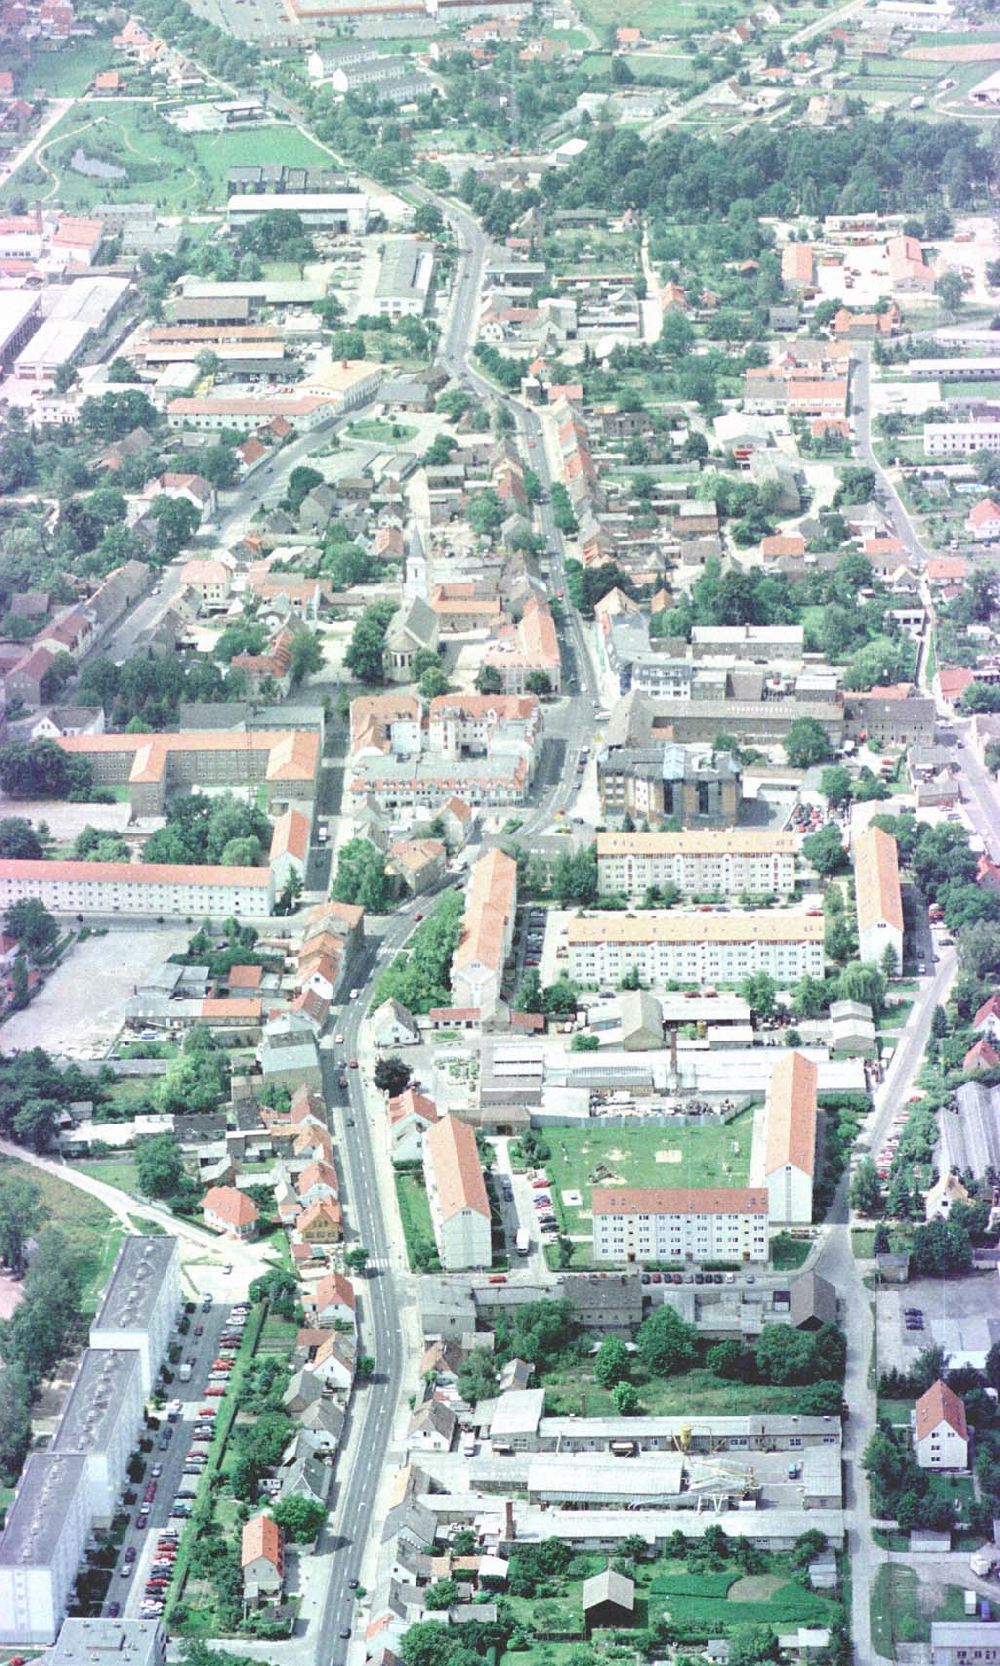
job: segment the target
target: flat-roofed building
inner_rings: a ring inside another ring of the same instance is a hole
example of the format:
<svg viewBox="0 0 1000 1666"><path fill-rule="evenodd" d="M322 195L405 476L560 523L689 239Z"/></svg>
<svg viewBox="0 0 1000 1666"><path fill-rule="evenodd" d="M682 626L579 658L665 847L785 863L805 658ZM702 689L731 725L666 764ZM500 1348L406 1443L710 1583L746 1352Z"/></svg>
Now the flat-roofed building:
<svg viewBox="0 0 1000 1666"><path fill-rule="evenodd" d="M592 1193L593 1251L596 1262L657 1261L690 1261L760 1262L768 1259L768 1190L759 1187L717 1188L594 1188Z"/></svg>
<svg viewBox="0 0 1000 1666"><path fill-rule="evenodd" d="M425 1130L423 1138L423 1171L435 1236L442 1264L446 1271L489 1266L493 1257L490 1208L474 1130L453 1115L447 1115Z"/></svg>
<svg viewBox="0 0 1000 1666"><path fill-rule="evenodd" d="M143 1424L145 1394L139 1353L133 1348L104 1349L85 1349L49 1451L82 1455L86 1460L86 1490L89 1513L96 1525L105 1526L111 1523L125 1478L128 1460Z"/></svg>
<svg viewBox="0 0 1000 1666"><path fill-rule="evenodd" d="M164 1666L166 1655L166 1635L158 1620L89 1618L68 1618L63 1622L56 1644L46 1656L46 1666Z"/></svg>
<svg viewBox="0 0 1000 1666"><path fill-rule="evenodd" d="M30 1453L23 1468L0 1541L0 1640L23 1645L46 1645L54 1642L68 1605L91 1524L87 1498L86 1461L82 1454Z"/></svg>
<svg viewBox="0 0 1000 1666"><path fill-rule="evenodd" d="M1000 1660L1000 1627L994 1621L977 1620L943 1622L932 1620L930 1644L932 1666L995 1666Z"/></svg>
<svg viewBox="0 0 1000 1666"><path fill-rule="evenodd" d="M158 1373L180 1303L180 1275L178 1245L176 1238L129 1235L124 1240L100 1307L90 1328L90 1347L96 1349L135 1349L140 1355L143 1391L149 1393Z"/></svg>
<svg viewBox="0 0 1000 1666"><path fill-rule="evenodd" d="M227 222L230 230L238 230L252 223L263 214L278 211L289 211L298 214L308 230L327 230L363 236L368 226L369 199L365 193L357 192L278 193L263 192L230 197L227 207Z"/></svg>
<svg viewBox="0 0 1000 1666"><path fill-rule="evenodd" d="M0 291L0 370L7 372L41 322L40 297L37 291Z"/></svg>
<svg viewBox="0 0 1000 1666"><path fill-rule="evenodd" d="M805 1224L811 1222L816 1152L818 1066L795 1050L782 1053L773 1068L764 1107L756 1113L750 1169L750 1183L767 1189L770 1224Z"/></svg>
<svg viewBox="0 0 1000 1666"><path fill-rule="evenodd" d="M626 973L635 970L647 984L662 985L673 980L704 986L725 982L738 983L756 971L767 971L784 985L807 976L822 977L824 966L824 930L821 916L792 911L714 914L674 911L631 916L617 912L596 913L568 920L569 975L584 985L618 984Z"/></svg>
<svg viewBox="0 0 1000 1666"><path fill-rule="evenodd" d="M384 247L373 299L373 312L391 318L407 316L420 317L426 310L434 269L434 245L430 242L411 237L391 239Z"/></svg>
<svg viewBox="0 0 1000 1666"><path fill-rule="evenodd" d="M718 893L728 897L743 893L784 895L794 890L796 841L791 833L731 828L681 832L605 832L597 834L598 883L601 894L625 893L629 898L640 898L652 887L672 886L685 893Z"/></svg>
<svg viewBox="0 0 1000 1666"><path fill-rule="evenodd" d="M806 1449L814 1446L841 1449L841 1429L839 1421L830 1417L789 1413L768 1413L756 1415L699 1415L695 1407L685 1415L671 1416L602 1417L542 1416L537 1428L537 1450L582 1453L605 1452L621 1441L630 1441L638 1451L713 1453L720 1451L777 1451Z"/></svg>
<svg viewBox="0 0 1000 1666"><path fill-rule="evenodd" d="M903 961L904 926L897 843L891 834L873 826L858 836L854 844L854 869L860 958L862 962L881 963L887 948L892 947L897 972L901 970Z"/></svg>

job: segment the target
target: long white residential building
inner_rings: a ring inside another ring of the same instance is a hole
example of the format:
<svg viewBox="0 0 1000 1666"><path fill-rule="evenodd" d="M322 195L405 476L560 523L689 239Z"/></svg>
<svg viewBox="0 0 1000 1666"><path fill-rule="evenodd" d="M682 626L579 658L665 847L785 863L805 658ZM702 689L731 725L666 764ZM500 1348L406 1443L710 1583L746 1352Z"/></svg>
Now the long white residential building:
<svg viewBox="0 0 1000 1666"><path fill-rule="evenodd" d="M100 1349L85 1349L50 1448L54 1452L82 1455L86 1461L85 1476L88 1508L95 1525L110 1526L126 1477L128 1461L143 1424L145 1398L140 1355L134 1348Z"/></svg>
<svg viewBox="0 0 1000 1666"><path fill-rule="evenodd" d="M104 862L0 859L0 911L25 898L37 898L56 913L138 916L265 917L272 911L273 881L270 869Z"/></svg>
<svg viewBox="0 0 1000 1666"><path fill-rule="evenodd" d="M0 1640L25 1645L42 1645L54 1642L71 1597L91 1523L87 1500L86 1459L81 1455L41 1451L30 1454L23 1468L0 1541Z"/></svg>
<svg viewBox="0 0 1000 1666"><path fill-rule="evenodd" d="M795 880L796 840L791 833L733 829L663 832L606 832L597 834L598 883L601 894L623 893L634 899L643 896L650 887L673 886L685 893L737 896L744 893L785 895L793 891Z"/></svg>
<svg viewBox="0 0 1000 1666"><path fill-rule="evenodd" d="M490 1267L492 1257L492 1233L489 1201L473 1128L453 1115L448 1115L426 1129L423 1141L423 1171L435 1236L443 1268L448 1272L472 1268Z"/></svg>
<svg viewBox="0 0 1000 1666"><path fill-rule="evenodd" d="M99 1310L91 1326L89 1340L92 1349L131 1349L139 1352L144 1393L150 1392L165 1354L171 1329L179 1308L181 1296L178 1244L176 1238L129 1235L124 1240Z"/></svg>
<svg viewBox="0 0 1000 1666"><path fill-rule="evenodd" d="M688 1189L595 1188L592 1193L593 1253L597 1262L698 1261L758 1262L767 1260L769 1202L766 1188L739 1188Z"/></svg>
<svg viewBox="0 0 1000 1666"><path fill-rule="evenodd" d="M897 973L902 969L904 938L904 923L897 843L893 836L879 828L870 827L856 839L854 846L854 871L860 960L866 963L880 963L889 946L893 951Z"/></svg>
<svg viewBox="0 0 1000 1666"><path fill-rule="evenodd" d="M1000 450L1000 422L992 419L957 423L926 423L923 429L923 447L926 456L971 456L981 451L994 452Z"/></svg>
<svg viewBox="0 0 1000 1666"><path fill-rule="evenodd" d="M632 969L648 984L661 985L673 980L700 985L738 982L755 972L766 971L783 983L796 982L804 976L822 977L824 968L824 927L821 915L789 910L719 913L668 911L632 915L615 912L591 913L568 921L569 975L583 985L617 984Z"/></svg>

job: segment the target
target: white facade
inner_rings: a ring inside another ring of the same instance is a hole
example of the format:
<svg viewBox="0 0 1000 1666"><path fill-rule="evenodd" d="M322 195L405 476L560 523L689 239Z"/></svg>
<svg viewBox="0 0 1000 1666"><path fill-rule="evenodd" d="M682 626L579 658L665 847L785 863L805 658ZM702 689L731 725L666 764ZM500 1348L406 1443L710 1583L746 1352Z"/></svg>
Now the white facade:
<svg viewBox="0 0 1000 1666"><path fill-rule="evenodd" d="M692 1191L683 1194L667 1191L617 1193L595 1189L592 1195L594 1260L600 1262L663 1261L766 1261L768 1252L768 1204L766 1191L737 1188L728 1192Z"/></svg>
<svg viewBox="0 0 1000 1666"><path fill-rule="evenodd" d="M82 1455L86 1461L86 1492L90 1516L97 1525L109 1525L126 1478L127 1464L143 1423L144 1394L139 1356L135 1349L101 1350L85 1349L50 1451Z"/></svg>
<svg viewBox="0 0 1000 1666"><path fill-rule="evenodd" d="M466 1207L441 1222L438 1244L443 1266L448 1271L490 1266L492 1257L490 1221L473 1208Z"/></svg>
<svg viewBox="0 0 1000 1666"><path fill-rule="evenodd" d="M597 835L599 892L627 894L630 898L641 897L649 887L671 885L686 893L711 893L737 897L740 893L785 895L793 890L795 881L795 840L790 834L708 830L696 833L614 833Z"/></svg>
<svg viewBox="0 0 1000 1666"><path fill-rule="evenodd" d="M914 1440L914 1450L920 1468L944 1471L964 1471L968 1466L968 1455L967 1440L943 1418L925 1437Z"/></svg>
<svg viewBox="0 0 1000 1666"><path fill-rule="evenodd" d="M80 862L43 862L11 859L0 862L0 912L23 898L36 897L55 913L151 916L267 917L272 909L272 877L267 869L254 870L253 883L237 878L247 870L217 868L178 868L129 864L127 877L120 877L124 865ZM102 877L104 867L119 870L113 878Z"/></svg>
<svg viewBox="0 0 1000 1666"><path fill-rule="evenodd" d="M491 1266L492 1240L490 1208L473 1129L453 1116L446 1116L426 1131L422 1148L423 1173L434 1231L442 1266L448 1272Z"/></svg>
<svg viewBox="0 0 1000 1666"><path fill-rule="evenodd" d="M84 1457L37 1452L28 1455L0 1542L0 1640L23 1645L51 1644L55 1640L72 1591L90 1527Z"/></svg>
<svg viewBox="0 0 1000 1666"><path fill-rule="evenodd" d="M970 456L984 450L992 452L1000 450L1000 423L994 420L982 420L963 423L925 423L923 430L923 448L926 456Z"/></svg>
<svg viewBox="0 0 1000 1666"><path fill-rule="evenodd" d="M798 913L706 915L673 912L632 918L622 915L597 915L569 921L569 975L583 985L619 984L625 973L634 969L647 984L661 985L673 980L702 986L724 982L738 983L753 972L766 971L783 984L807 976L822 977L825 959L822 919Z"/></svg>
<svg viewBox="0 0 1000 1666"><path fill-rule="evenodd" d="M180 1304L180 1264L177 1239L171 1238L128 1236L124 1241L100 1308L90 1329L90 1348L133 1349L140 1353L143 1392L149 1394L156 1378Z"/></svg>
<svg viewBox="0 0 1000 1666"><path fill-rule="evenodd" d="M230 197L227 208L227 222L230 230L240 229L266 213L278 210L296 212L309 230L330 229L357 235L366 232L368 221L368 196L363 193L318 193L260 193Z"/></svg>

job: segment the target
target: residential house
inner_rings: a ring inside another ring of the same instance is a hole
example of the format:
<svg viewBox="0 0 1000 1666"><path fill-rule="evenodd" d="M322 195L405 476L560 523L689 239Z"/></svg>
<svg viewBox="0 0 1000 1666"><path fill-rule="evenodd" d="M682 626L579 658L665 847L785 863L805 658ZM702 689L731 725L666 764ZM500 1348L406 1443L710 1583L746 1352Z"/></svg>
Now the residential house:
<svg viewBox="0 0 1000 1666"><path fill-rule="evenodd" d="M313 1288L305 1304L312 1321L318 1326L330 1328L340 1325L355 1326L356 1302L354 1289L350 1280L340 1273L332 1272L319 1279Z"/></svg>
<svg viewBox="0 0 1000 1666"><path fill-rule="evenodd" d="M432 838L399 841L389 848L386 872L401 880L406 890L415 895L420 894L432 888L443 876L447 861L447 848L440 840Z"/></svg>
<svg viewBox="0 0 1000 1666"><path fill-rule="evenodd" d="M964 1402L944 1381L938 1380L917 1400L912 1415L914 1452L920 1468L944 1471L965 1471L968 1466L968 1433Z"/></svg>
<svg viewBox="0 0 1000 1666"><path fill-rule="evenodd" d="M407 1431L406 1440L409 1450L444 1452L450 1451L458 1424L455 1412L443 1402L434 1398L430 1398L417 1407L412 1416Z"/></svg>
<svg viewBox="0 0 1000 1666"><path fill-rule="evenodd" d="M284 1582L284 1541L282 1532L273 1518L262 1511L251 1517L243 1526L241 1540L241 1567L245 1603L254 1607L263 1600L274 1601L281 1598Z"/></svg>
<svg viewBox="0 0 1000 1666"><path fill-rule="evenodd" d="M389 1100L387 1108L389 1123L392 1160L397 1164L409 1163L419 1161L422 1154L423 1138L428 1128L440 1120L435 1102L427 1096L411 1088Z"/></svg>
<svg viewBox="0 0 1000 1666"><path fill-rule="evenodd" d="M389 998L372 1014L370 1021L372 1038L376 1047L392 1049L400 1046L415 1045L420 1042L420 1030L412 1013L397 1000Z"/></svg>
<svg viewBox="0 0 1000 1666"><path fill-rule="evenodd" d="M209 1189L202 1202L203 1223L213 1230L244 1240L250 1240L256 1237L259 1223L259 1211L251 1198L233 1186L216 1186Z"/></svg>

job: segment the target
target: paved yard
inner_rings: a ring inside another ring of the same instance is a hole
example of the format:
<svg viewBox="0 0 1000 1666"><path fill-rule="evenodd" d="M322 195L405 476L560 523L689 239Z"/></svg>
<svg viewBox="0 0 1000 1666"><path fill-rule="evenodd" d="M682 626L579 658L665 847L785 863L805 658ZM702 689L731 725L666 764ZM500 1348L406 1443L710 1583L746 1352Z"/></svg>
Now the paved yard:
<svg viewBox="0 0 1000 1666"><path fill-rule="evenodd" d="M185 948L192 929L182 924L173 926L115 929L74 944L30 1008L15 1014L0 1028L0 1045L5 1053L40 1046L54 1054L77 1059L104 1058L121 1025L125 1000L133 994L136 983L167 958Z"/></svg>
<svg viewBox="0 0 1000 1666"><path fill-rule="evenodd" d="M877 1296L877 1319L878 1367L880 1372L894 1367L907 1372L920 1350L937 1345L945 1349L953 1368L968 1362L982 1367L982 1358L992 1342L986 1325L995 1304L996 1275L986 1272L948 1281L916 1279L901 1287L883 1289ZM904 1308L921 1309L925 1325L919 1330L906 1330Z"/></svg>

